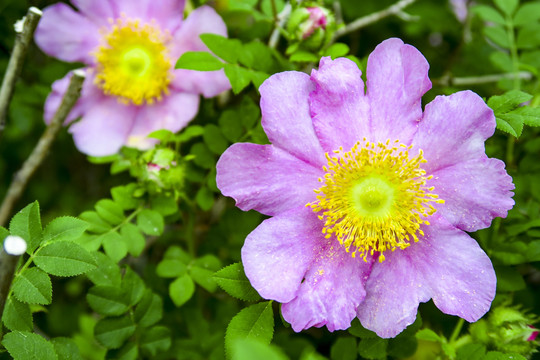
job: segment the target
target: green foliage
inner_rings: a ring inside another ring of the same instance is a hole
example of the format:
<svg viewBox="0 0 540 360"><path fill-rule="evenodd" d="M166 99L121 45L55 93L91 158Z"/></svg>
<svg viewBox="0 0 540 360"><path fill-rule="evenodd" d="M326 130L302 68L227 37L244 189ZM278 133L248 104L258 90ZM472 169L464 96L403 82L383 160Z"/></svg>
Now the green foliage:
<svg viewBox="0 0 540 360"><path fill-rule="evenodd" d="M520 105L532 99L533 96L522 91L517 90L513 90L499 96L493 96L488 100L488 104L493 110L496 116L497 128L510 134L516 137L521 136L524 125L535 126L540 126L540 107L520 106Z"/></svg>
<svg viewBox="0 0 540 360"><path fill-rule="evenodd" d="M5 335L2 341L2 345L6 348L14 360L57 360L58 358L53 344L49 342L42 337L34 333L28 332L14 331Z"/></svg>
<svg viewBox="0 0 540 360"><path fill-rule="evenodd" d="M49 276L43 271L35 267L31 267L24 270L18 275L12 285L13 294L19 301L31 304L41 304L43 305L50 304L52 300L52 284Z"/></svg>
<svg viewBox="0 0 540 360"><path fill-rule="evenodd" d="M213 275L214 279L220 287L230 295L244 301L258 301L261 299L259 295L251 285L244 273L243 267L241 263L234 263L220 270Z"/></svg>

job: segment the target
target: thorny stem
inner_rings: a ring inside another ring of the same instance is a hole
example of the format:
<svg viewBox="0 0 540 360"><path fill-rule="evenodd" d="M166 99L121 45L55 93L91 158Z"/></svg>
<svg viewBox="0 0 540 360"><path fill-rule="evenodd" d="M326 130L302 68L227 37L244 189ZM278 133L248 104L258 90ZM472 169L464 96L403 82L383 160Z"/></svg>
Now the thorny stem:
<svg viewBox="0 0 540 360"><path fill-rule="evenodd" d="M533 75L532 73L525 71L521 71L516 74L510 73L494 74L478 76L470 77L458 77L444 76L438 79L433 79L433 84L440 86L459 86L481 84L496 82L503 79L512 79L516 77L517 74L518 79L523 79L528 80L532 79Z"/></svg>
<svg viewBox="0 0 540 360"><path fill-rule="evenodd" d="M13 180L8 189L4 199L0 207L0 226L4 225L11 214L14 204L20 197L29 180L44 159L53 142L70 111L79 97L82 84L84 80L84 73L80 70L75 70L70 80L70 83L59 107L34 149L19 171L15 175Z"/></svg>
<svg viewBox="0 0 540 360"><path fill-rule="evenodd" d="M6 69L0 90L0 134L4 131L7 113L14 89L17 78L19 76L22 66L23 61L37 25L42 13L40 10L34 7L30 7L23 21L22 30L16 23L15 27L17 34L14 47Z"/></svg>
<svg viewBox="0 0 540 360"><path fill-rule="evenodd" d="M358 19L337 30L334 34L333 38L331 42L332 43L338 38L349 33L356 31L389 16L396 15L401 16L403 9L416 1L417 0L401 0L385 9Z"/></svg>

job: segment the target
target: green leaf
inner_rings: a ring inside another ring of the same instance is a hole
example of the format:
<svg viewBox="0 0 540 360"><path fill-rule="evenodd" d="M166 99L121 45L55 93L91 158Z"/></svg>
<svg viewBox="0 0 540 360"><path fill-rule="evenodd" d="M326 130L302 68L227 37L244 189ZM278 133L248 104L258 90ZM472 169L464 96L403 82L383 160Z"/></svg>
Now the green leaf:
<svg viewBox="0 0 540 360"><path fill-rule="evenodd" d="M103 233L108 231L112 229L112 226L104 220L94 211L85 211L79 215L79 218L85 221L89 224L88 231L96 233Z"/></svg>
<svg viewBox="0 0 540 360"><path fill-rule="evenodd" d="M526 3L520 6L513 18L514 26L521 26L536 22L540 19L540 3L536 2L531 3Z"/></svg>
<svg viewBox="0 0 540 360"><path fill-rule="evenodd" d="M212 153L204 143L196 143L191 147L190 154L195 155L194 161L197 165L203 168L208 169L214 168L216 163L215 155Z"/></svg>
<svg viewBox="0 0 540 360"><path fill-rule="evenodd" d="M81 274L96 268L94 257L91 254L78 244L62 241L64 242L54 242L39 249L34 258L34 263L42 270L50 274L58 276L73 276Z"/></svg>
<svg viewBox="0 0 540 360"><path fill-rule="evenodd" d="M299 50L301 51L297 51L290 56L290 61L293 62L316 62L320 59L318 57L310 52Z"/></svg>
<svg viewBox="0 0 540 360"><path fill-rule="evenodd" d="M257 301L261 299L258 293L253 288L245 275L243 267L241 263L234 263L216 272L213 277L216 283L226 292L230 295L241 300L248 301Z"/></svg>
<svg viewBox="0 0 540 360"><path fill-rule="evenodd" d="M210 190L206 187L201 187L197 192L195 199L200 208L204 211L209 211L212 207L214 203L214 195L211 190Z"/></svg>
<svg viewBox="0 0 540 360"><path fill-rule="evenodd" d="M253 70L249 70L250 74L251 81L257 89L261 86L264 81L269 78L270 75L264 72L257 71Z"/></svg>
<svg viewBox="0 0 540 360"><path fill-rule="evenodd" d="M491 53L489 58L492 63L500 69L506 72L512 72L513 68L513 64L511 59L509 55L507 53L495 51L496 52Z"/></svg>
<svg viewBox="0 0 540 360"><path fill-rule="evenodd" d="M414 335L406 335L402 333L397 336L397 337L389 339L388 343L387 352L389 356L400 358L407 358L414 355L418 347L418 341Z"/></svg>
<svg viewBox="0 0 540 360"><path fill-rule="evenodd" d="M519 354L515 353L503 353L496 351L488 351L486 355L482 360L526 360L528 359Z"/></svg>
<svg viewBox="0 0 540 360"><path fill-rule="evenodd" d="M219 127L213 124L209 124L205 126L204 131L203 138L206 144L211 151L218 155L222 154L228 147L229 143L221 131Z"/></svg>
<svg viewBox="0 0 540 360"><path fill-rule="evenodd" d="M141 350L153 358L160 352L165 352L170 348L171 344L171 335L169 329L163 326L156 326L151 328L143 333L140 342Z"/></svg>
<svg viewBox="0 0 540 360"><path fill-rule="evenodd" d="M192 279L189 275L186 274L179 277L169 285L169 295L174 304L178 307L182 306L186 302L191 298L195 290L195 286Z"/></svg>
<svg viewBox="0 0 540 360"><path fill-rule="evenodd" d="M123 240L127 247L127 251L132 255L136 257L140 256L146 245L145 237L142 234L138 227L131 223L125 223L120 229L120 234Z"/></svg>
<svg viewBox="0 0 540 360"><path fill-rule="evenodd" d="M9 231L5 228L1 226L0 227L0 238L3 244L3 240L4 241L6 237L10 235Z"/></svg>
<svg viewBox="0 0 540 360"><path fill-rule="evenodd" d="M233 360L251 360L255 359L274 360L286 360L290 359L278 348L264 343L254 339L247 338L245 339L237 339L232 342L232 351L234 354ZM316 360L327 359L322 357L310 357L310 358L302 356L301 360Z"/></svg>
<svg viewBox="0 0 540 360"><path fill-rule="evenodd" d="M270 49L264 44L259 41L255 40L243 45L242 50L239 57L239 61L244 65L249 68L263 71L264 72L269 72L274 64L273 59L273 55Z"/></svg>
<svg viewBox="0 0 540 360"><path fill-rule="evenodd" d="M377 337L374 338L365 338L360 341L358 347L358 351L359 355L367 359L378 359L387 357L387 352L388 340Z"/></svg>
<svg viewBox="0 0 540 360"><path fill-rule="evenodd" d="M329 48L324 51L324 56L331 56L332 59L345 56L350 51L349 46L343 43L336 43L332 45Z"/></svg>
<svg viewBox="0 0 540 360"><path fill-rule="evenodd" d="M33 321L31 312L28 304L23 303L19 301L13 297L9 297L6 302L3 313L2 318L3 323L9 330L16 331L32 331L33 325Z"/></svg>
<svg viewBox="0 0 540 360"><path fill-rule="evenodd" d="M119 349L110 349L107 353L106 359L125 360L135 360L139 359L139 355L138 344L134 342L128 342Z"/></svg>
<svg viewBox="0 0 540 360"><path fill-rule="evenodd" d="M226 139L232 142L237 142L243 134L243 130L239 115L237 111L228 109L222 112L218 121L221 130Z"/></svg>
<svg viewBox="0 0 540 360"><path fill-rule="evenodd" d="M43 243L47 244L46 243L54 241L72 241L80 237L86 230L90 225L86 222L77 218L68 216L65 216L56 218L49 223L45 228L43 232Z"/></svg>
<svg viewBox="0 0 540 360"><path fill-rule="evenodd" d="M138 205L139 201L133 197L133 193L137 185L133 183L131 184L113 187L111 190L111 194L113 199L116 204L120 205L123 210L128 210L135 209Z"/></svg>
<svg viewBox="0 0 540 360"><path fill-rule="evenodd" d="M196 52L187 52L182 55L176 63L175 68L178 69L184 69L202 71L214 71L222 69L225 64L208 52L204 51L198 51Z"/></svg>
<svg viewBox="0 0 540 360"><path fill-rule="evenodd" d="M495 266L495 269L497 277L497 291L518 291L524 289L526 285L521 274L513 267L499 266Z"/></svg>
<svg viewBox="0 0 540 360"><path fill-rule="evenodd" d="M76 344L72 339L63 337L59 337L51 339L51 343L53 344L54 348L59 360L83 360L83 358L81 357L79 349Z"/></svg>
<svg viewBox="0 0 540 360"><path fill-rule="evenodd" d="M226 352L229 356L234 358L234 351L233 344L238 339L255 339L265 344L269 344L272 340L274 329L274 322L272 306L272 301L268 301L255 304L241 310L230 322L227 328L225 338L225 346Z"/></svg>
<svg viewBox="0 0 540 360"><path fill-rule="evenodd" d="M487 37L496 44L506 49L509 49L511 45L510 44L508 36L506 32L502 27L496 26L492 26L488 27L484 27L483 30L484 35Z"/></svg>
<svg viewBox="0 0 540 360"><path fill-rule="evenodd" d="M28 332L15 331L5 334L2 343L14 360L58 360L53 344L49 342L42 337L34 333Z"/></svg>
<svg viewBox="0 0 540 360"><path fill-rule="evenodd" d="M120 348L125 341L135 332L136 326L129 317L125 316L121 317L100 319L94 327L94 334L97 341L107 348L112 349Z"/></svg>
<svg viewBox="0 0 540 360"><path fill-rule="evenodd" d="M482 20L486 22L490 22L505 26L506 22L503 16L496 10L492 7L487 5L478 5L471 8L471 11L479 16Z"/></svg>
<svg viewBox="0 0 540 360"><path fill-rule="evenodd" d="M330 356L331 360L356 360L357 356L356 355L357 344L355 338L349 337L341 337L336 340L332 346L330 350Z"/></svg>
<svg viewBox="0 0 540 360"><path fill-rule="evenodd" d="M162 234L164 229L164 220L162 215L158 211L148 209L144 209L137 214L136 221L137 225L141 230L144 234L158 236Z"/></svg>
<svg viewBox="0 0 540 360"><path fill-rule="evenodd" d="M48 275L41 270L35 267L26 268L23 272L16 276L13 282L12 289L14 295L19 300L26 303L46 305L51 303L52 299L52 284Z"/></svg>
<svg viewBox="0 0 540 360"><path fill-rule="evenodd" d="M524 124L529 126L536 127L540 126L540 107L522 106L504 115L506 117L512 119L518 119L524 123Z"/></svg>
<svg viewBox="0 0 540 360"><path fill-rule="evenodd" d="M88 303L93 310L101 315L110 316L118 316L124 314L128 309L128 303L124 291L119 287L99 285L90 288L86 297Z"/></svg>
<svg viewBox="0 0 540 360"><path fill-rule="evenodd" d="M120 286L122 278L121 279L120 269L116 263L112 259L101 252L93 253L94 257L97 267L93 270L87 272L86 275L95 285L113 286L116 287Z"/></svg>
<svg viewBox="0 0 540 360"><path fill-rule="evenodd" d="M138 274L133 271L130 267L126 267L121 287L123 291L126 295L126 299L129 306L133 306L137 304L142 298L144 294L145 288L144 281L140 278Z"/></svg>
<svg viewBox="0 0 540 360"><path fill-rule="evenodd" d="M417 339L427 341L438 342L442 342L443 340L439 335L432 330L427 328L418 331L415 335Z"/></svg>
<svg viewBox="0 0 540 360"><path fill-rule="evenodd" d="M173 278L181 276L187 273L187 266L181 261L177 259L163 259L158 265L156 269L157 275L164 278Z"/></svg>
<svg viewBox="0 0 540 360"><path fill-rule="evenodd" d="M512 135L517 138L517 137L521 136L523 129L524 124L519 118L515 118L509 117L505 115L501 115L498 117L496 117L496 123L497 129L508 133Z"/></svg>
<svg viewBox="0 0 540 360"><path fill-rule="evenodd" d="M162 318L163 314L163 302L160 296L159 296L148 289L145 292L141 300L137 306L134 313L134 319L136 323L140 326L144 327L148 327L153 325L158 322Z"/></svg>
<svg viewBox="0 0 540 360"><path fill-rule="evenodd" d="M172 215L178 212L178 206L177 202L173 196L168 196L164 194L162 195L155 195L150 199L152 211L153 210L157 211L164 216Z"/></svg>
<svg viewBox="0 0 540 360"><path fill-rule="evenodd" d="M519 0L494 0L495 5L504 13L509 16L511 16L515 11L519 3Z"/></svg>
<svg viewBox="0 0 540 360"><path fill-rule="evenodd" d="M192 279L199 285L208 291L212 293L216 291L218 286L217 285L213 278L214 272L213 270L206 269L202 267L197 266L193 266L189 268L189 273Z"/></svg>
<svg viewBox="0 0 540 360"><path fill-rule="evenodd" d="M25 240L27 244L27 253L32 254L34 250L38 247L41 241L41 235L42 231L40 213L39 204L36 200L34 203L30 204L18 212L11 220L9 227L11 235L15 235L19 236Z"/></svg>
<svg viewBox="0 0 540 360"><path fill-rule="evenodd" d="M126 256L128 251L127 245L123 238L115 231L111 231L101 235L101 241L106 254L114 261L118 262Z"/></svg>
<svg viewBox="0 0 540 360"><path fill-rule="evenodd" d="M540 23L533 23L524 26L519 30L517 35L516 42L516 46L520 49L534 49L540 46Z"/></svg>
<svg viewBox="0 0 540 360"><path fill-rule="evenodd" d="M363 327L357 318L356 318L352 321L351 326L348 330L349 333L354 336L361 338L373 338L377 337L376 333Z"/></svg>
<svg viewBox="0 0 540 360"><path fill-rule="evenodd" d="M239 40L235 39L230 39L217 34L208 33L204 34L201 34L200 37L204 44L216 55L222 59L230 63L236 63L238 59L238 55L242 49L242 44Z"/></svg>
<svg viewBox="0 0 540 360"><path fill-rule="evenodd" d="M515 114L516 116L512 116L511 111L517 108L521 104L531 99L533 95L517 90L512 90L502 95L490 97L487 103L493 110L496 117L497 128L501 130L509 133L517 137L521 135L525 118L519 116L519 112Z"/></svg>
<svg viewBox="0 0 540 360"><path fill-rule="evenodd" d="M251 75L249 70L235 64L225 64L224 69L225 69L225 73L229 80L231 84L234 94L239 94L242 90L248 86L251 80Z"/></svg>
<svg viewBox="0 0 540 360"><path fill-rule="evenodd" d="M186 142L190 140L195 137L202 136L204 132L204 128L202 126L196 125L190 125L185 129L178 135L177 136L177 141L182 142Z"/></svg>
<svg viewBox="0 0 540 360"><path fill-rule="evenodd" d="M113 201L109 199L102 199L96 203L95 208L98 215L106 221L113 225L117 225L121 223L125 219L124 212L121 206Z"/></svg>
<svg viewBox="0 0 540 360"><path fill-rule="evenodd" d="M481 359L485 356L486 352L486 348L484 345L475 343L469 343L457 349L456 355L458 360L476 360Z"/></svg>

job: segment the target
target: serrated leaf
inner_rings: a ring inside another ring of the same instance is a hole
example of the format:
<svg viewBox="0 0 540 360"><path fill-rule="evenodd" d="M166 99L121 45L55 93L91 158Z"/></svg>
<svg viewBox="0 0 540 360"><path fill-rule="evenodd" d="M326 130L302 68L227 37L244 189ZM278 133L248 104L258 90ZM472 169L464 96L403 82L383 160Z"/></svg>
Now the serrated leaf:
<svg viewBox="0 0 540 360"><path fill-rule="evenodd" d="M107 353L106 359L125 360L135 360L139 359L139 355L138 344L134 342L127 342L119 349L110 349Z"/></svg>
<svg viewBox="0 0 540 360"><path fill-rule="evenodd" d="M58 276L76 276L96 268L94 257L80 245L69 242L54 242L39 249L36 253L34 259L34 263L42 270L50 274Z"/></svg>
<svg viewBox="0 0 540 360"><path fill-rule="evenodd" d="M141 229L142 232L148 235L152 235L157 236L162 234L164 229L164 220L162 215L158 212L154 210L148 209L144 209L137 214L136 221L137 226Z"/></svg>
<svg viewBox="0 0 540 360"><path fill-rule="evenodd" d="M478 5L471 8L471 11L479 16L483 21L495 23L501 25L506 25L506 22L504 18L497 10L490 6L486 5Z"/></svg>
<svg viewBox="0 0 540 360"><path fill-rule="evenodd" d="M496 123L497 129L501 130L510 134L517 138L517 137L521 136L523 129L524 124L522 119L516 118L512 118L505 115L501 115L496 118Z"/></svg>
<svg viewBox="0 0 540 360"><path fill-rule="evenodd" d="M509 49L511 45L510 44L508 36L506 32L502 27L496 26L490 26L488 27L484 27L483 30L484 35L487 37L497 45L502 47L506 49Z"/></svg>
<svg viewBox="0 0 540 360"><path fill-rule="evenodd" d="M238 58L238 54L242 51L242 44L239 40L235 39L229 39L217 34L207 33L205 34L201 34L200 37L204 44L216 55L222 59L230 63L236 63Z"/></svg>
<svg viewBox="0 0 540 360"><path fill-rule="evenodd" d="M63 337L59 337L51 339L51 343L53 344L54 348L59 360L82 360L79 349L76 344L72 339Z"/></svg>
<svg viewBox="0 0 540 360"><path fill-rule="evenodd" d="M370 359L378 359L387 357L387 352L388 340L377 337L374 338L365 338L360 341L358 347L358 352L363 358Z"/></svg>
<svg viewBox="0 0 540 360"><path fill-rule="evenodd" d="M113 225L117 225L121 223L125 219L124 212L121 206L113 201L109 199L102 199L96 203L95 208L96 211L100 217L109 223Z"/></svg>
<svg viewBox="0 0 540 360"><path fill-rule="evenodd" d="M126 298L130 306L136 305L142 298L144 294L145 288L144 281L140 278L138 274L129 267L127 267L123 278L121 287L126 294Z"/></svg>
<svg viewBox="0 0 540 360"><path fill-rule="evenodd" d="M37 304L46 305L51 303L52 299L52 284L48 275L44 272L36 267L26 269L16 277L13 282L12 289L13 293L20 301L31 304Z"/></svg>
<svg viewBox="0 0 540 360"><path fill-rule="evenodd" d="M274 64L272 51L264 44L259 41L255 40L243 45L242 50L239 56L239 62L251 69L260 70L264 72L269 72Z"/></svg>
<svg viewBox="0 0 540 360"><path fill-rule="evenodd" d="M204 133L204 129L202 126L196 125L190 125L179 134L176 139L180 142L185 142L190 140L193 138L200 136Z"/></svg>
<svg viewBox="0 0 540 360"><path fill-rule="evenodd" d="M214 71L222 69L224 65L220 60L208 52L202 51L196 51L192 52L187 52L182 55L178 60L175 65L175 69L182 69L202 71Z"/></svg>
<svg viewBox="0 0 540 360"><path fill-rule="evenodd" d="M519 3L519 0L494 0L495 5L504 13L509 16L511 16L515 11Z"/></svg>
<svg viewBox="0 0 540 360"><path fill-rule="evenodd" d="M112 229L112 226L104 220L94 211L85 211L79 215L79 218L85 221L89 224L88 231L100 234L108 231Z"/></svg>
<svg viewBox="0 0 540 360"><path fill-rule="evenodd" d="M163 259L157 266L156 271L157 275L164 278L175 278L183 275L187 273L187 267L181 260L177 259Z"/></svg>
<svg viewBox="0 0 540 360"><path fill-rule="evenodd" d="M146 290L141 300L138 304L135 310L134 315L134 319L136 323L140 326L144 327L148 327L153 325L158 322L162 318L163 314L163 302L160 296L154 293L150 290Z"/></svg>
<svg viewBox="0 0 540 360"><path fill-rule="evenodd" d="M133 197L133 193L137 185L133 183L121 186L112 187L111 191L111 195L115 203L121 206L122 210L128 210L135 209L138 205L138 200Z"/></svg>
<svg viewBox="0 0 540 360"><path fill-rule="evenodd" d="M252 305L239 312L230 322L227 328L225 338L225 346L226 352L230 357L234 357L233 343L238 339L255 339L265 344L269 344L272 340L274 329L274 323L272 305L272 301L268 301Z"/></svg>
<svg viewBox="0 0 540 360"><path fill-rule="evenodd" d="M14 331L4 335L2 342L2 344L7 350L14 360L58 360L53 344L49 342L42 337L34 333L28 332Z"/></svg>
<svg viewBox="0 0 540 360"><path fill-rule="evenodd" d="M329 56L333 59L347 55L349 51L349 46L343 43L335 43L325 50L324 54L325 56Z"/></svg>
<svg viewBox="0 0 540 360"><path fill-rule="evenodd" d="M486 348L484 345L475 343L469 343L459 348L456 353L457 359L462 360L474 360L481 359L485 356L486 352Z"/></svg>
<svg viewBox="0 0 540 360"><path fill-rule="evenodd" d="M486 355L482 360L526 360L528 359L519 354L515 353L503 353L496 351L488 351Z"/></svg>
<svg viewBox="0 0 540 360"><path fill-rule="evenodd" d="M178 307L182 306L186 302L191 298L195 290L195 286L192 279L189 275L186 274L179 277L169 285L169 295L174 304Z"/></svg>
<svg viewBox="0 0 540 360"><path fill-rule="evenodd" d="M532 95L518 90L511 90L502 95L498 95L490 97L487 102L488 106L492 108L496 115L506 113L516 108L521 104L532 99Z"/></svg>
<svg viewBox="0 0 540 360"><path fill-rule="evenodd" d="M217 284L226 292L230 295L241 300L248 301L257 301L261 299L257 291L253 288L245 275L243 267L241 263L234 263L222 269L214 274L213 277Z"/></svg>
<svg viewBox="0 0 540 360"><path fill-rule="evenodd" d="M112 260L117 262L124 258L127 254L128 250L127 245L123 238L115 231L111 231L101 235L101 242L105 252Z"/></svg>
<svg viewBox="0 0 540 360"><path fill-rule="evenodd" d="M107 348L112 349L120 348L127 339L135 332L136 326L128 316L122 316L124 317L110 318L103 318L98 321L94 328L95 339L101 344Z"/></svg>
<svg viewBox="0 0 540 360"><path fill-rule="evenodd" d="M122 288L111 286L97 285L90 288L86 297L88 303L93 310L101 315L110 316L118 316L124 314L128 309L128 305L126 295Z"/></svg>
<svg viewBox="0 0 540 360"><path fill-rule="evenodd" d="M540 19L540 3L536 2L531 3L526 3L520 6L514 16L513 20L514 26L521 26L536 22Z"/></svg>
<svg viewBox="0 0 540 360"><path fill-rule="evenodd" d="M144 332L141 338L140 344L141 350L153 357L159 352L163 352L168 350L171 345L171 337L170 330L163 326L155 326Z"/></svg>
<svg viewBox="0 0 540 360"><path fill-rule="evenodd" d="M251 74L249 70L235 64L225 64L224 69L225 73L231 84L232 89L235 94L239 94L242 90L248 86L251 80Z"/></svg>
<svg viewBox="0 0 540 360"><path fill-rule="evenodd" d="M2 317L2 321L7 328L12 331L32 331L33 325L33 321L31 312L28 304L23 303L19 301L13 297L9 297L5 304L4 311Z"/></svg>
<svg viewBox="0 0 540 360"><path fill-rule="evenodd" d="M432 330L427 328L418 331L415 335L417 339L428 341L437 342L442 342L443 340L439 335Z"/></svg>
<svg viewBox="0 0 540 360"><path fill-rule="evenodd" d="M540 126L540 107L522 106L504 115L511 118L519 118L524 124L529 126L536 127Z"/></svg>
<svg viewBox="0 0 540 360"><path fill-rule="evenodd" d="M122 236L123 240L127 247L127 251L132 255L136 257L140 256L146 244L145 238L142 234L138 227L131 223L125 223L120 229L120 235Z"/></svg>
<svg viewBox="0 0 540 360"><path fill-rule="evenodd" d="M200 286L212 293L216 291L218 286L214 279L213 280L214 270L209 270L201 267L195 266L189 267L189 273L192 279Z"/></svg>
<svg viewBox="0 0 540 360"><path fill-rule="evenodd" d="M247 338L248 339L237 339L233 342L232 347L234 355L234 360L251 360L255 359L274 360L288 360L289 358L282 352L280 348L260 342L256 340ZM326 360L326 358L321 356L316 356L314 352L305 356L306 352L305 350L302 354L301 360Z"/></svg>
<svg viewBox="0 0 540 360"><path fill-rule="evenodd" d="M95 259L97 267L93 270L87 272L86 275L95 285L99 285L112 286L116 287L120 286L122 278L120 273L120 269L116 263L112 259L101 252L96 252L93 254Z"/></svg>
<svg viewBox="0 0 540 360"><path fill-rule="evenodd" d="M503 52L496 51L489 55L489 57L490 61L497 67L505 72L512 72L513 68L513 64L511 59L509 55L508 54Z"/></svg>
<svg viewBox="0 0 540 360"><path fill-rule="evenodd" d="M77 218L68 216L64 216L56 218L49 223L45 228L43 232L43 243L45 244L49 242L56 241L72 241L80 237L86 230L90 225L86 222Z"/></svg>
<svg viewBox="0 0 540 360"><path fill-rule="evenodd" d="M30 204L21 210L11 219L9 227L11 235L17 235L24 239L27 243L27 253L32 254L34 250L38 247L41 241L42 231L40 213L39 204L36 200L34 203Z"/></svg>

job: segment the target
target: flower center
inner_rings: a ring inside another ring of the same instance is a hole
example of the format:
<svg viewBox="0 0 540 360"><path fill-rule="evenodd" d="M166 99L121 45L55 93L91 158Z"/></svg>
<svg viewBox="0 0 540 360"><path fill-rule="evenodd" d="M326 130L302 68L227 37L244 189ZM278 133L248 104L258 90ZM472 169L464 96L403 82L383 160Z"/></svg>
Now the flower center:
<svg viewBox="0 0 540 360"><path fill-rule="evenodd" d="M167 36L163 35L156 26L147 24L141 25L139 21L122 19L117 19L110 32L103 36L103 43L98 49L95 54L97 65L96 84L101 88L105 94L118 97L120 101L137 105L161 100L163 95L168 93L168 86L171 80L171 63L168 57L166 44Z"/></svg>
<svg viewBox="0 0 540 360"><path fill-rule="evenodd" d="M379 253L379 262L385 261L384 251L389 250L393 251L397 248L404 249L424 235L420 228L422 224L429 225L428 217L434 214L436 210L431 203L445 203L433 192L435 187L429 187L425 184L433 176L425 176L426 172L420 166L425 161L421 149L417 156L410 158L409 153L413 146L404 146L398 141L374 144L364 139L364 143L357 142L350 151L344 152L342 148L333 152L335 156L326 155L329 165L322 167L326 173L319 181L324 184L318 189L314 190L317 194L317 200L306 205L311 207L314 212L323 213L318 217L324 221L323 232L328 239L334 234L340 243L355 257L357 253L366 261L369 254Z"/></svg>

